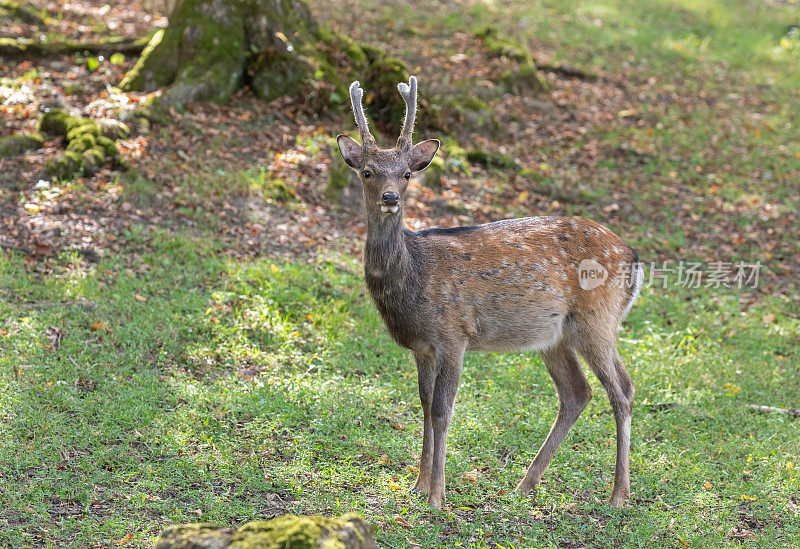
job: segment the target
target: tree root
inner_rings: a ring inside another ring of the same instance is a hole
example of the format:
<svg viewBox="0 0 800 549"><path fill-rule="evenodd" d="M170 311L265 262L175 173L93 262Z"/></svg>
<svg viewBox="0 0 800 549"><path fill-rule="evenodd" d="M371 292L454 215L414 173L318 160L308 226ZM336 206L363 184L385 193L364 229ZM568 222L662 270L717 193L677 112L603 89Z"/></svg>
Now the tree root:
<svg viewBox="0 0 800 549"><path fill-rule="evenodd" d="M595 82L599 80L599 77L595 74L587 72L577 68L565 65L537 64L537 67L540 71L547 72L570 78L576 78L588 82Z"/></svg>
<svg viewBox="0 0 800 549"><path fill-rule="evenodd" d="M79 42L46 42L24 39L0 38L0 56L11 58L35 58L82 53L109 55L117 52L125 54L137 55L142 52L149 41L151 36L137 39L120 38L106 41L85 43Z"/></svg>
<svg viewBox="0 0 800 549"><path fill-rule="evenodd" d="M33 150L41 148L44 141L42 136L37 133L20 133L0 138L0 157L6 157L15 156L23 153L28 150Z"/></svg>

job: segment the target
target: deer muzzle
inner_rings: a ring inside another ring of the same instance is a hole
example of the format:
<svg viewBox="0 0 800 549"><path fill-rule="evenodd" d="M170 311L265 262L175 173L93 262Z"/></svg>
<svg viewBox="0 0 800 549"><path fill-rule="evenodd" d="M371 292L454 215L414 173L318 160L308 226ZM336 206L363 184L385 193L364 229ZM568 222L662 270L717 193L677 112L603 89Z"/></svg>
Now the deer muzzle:
<svg viewBox="0 0 800 549"><path fill-rule="evenodd" d="M385 213L396 213L399 209L399 196L396 192L392 191L387 191L382 194L381 199L381 211Z"/></svg>

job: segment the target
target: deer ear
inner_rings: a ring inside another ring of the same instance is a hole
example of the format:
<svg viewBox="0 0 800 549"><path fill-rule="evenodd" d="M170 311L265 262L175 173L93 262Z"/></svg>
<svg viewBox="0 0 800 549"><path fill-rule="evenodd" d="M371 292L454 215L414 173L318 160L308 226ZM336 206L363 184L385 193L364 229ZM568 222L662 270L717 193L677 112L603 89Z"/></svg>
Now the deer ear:
<svg viewBox="0 0 800 549"><path fill-rule="evenodd" d="M337 142L341 156L350 167L356 170L360 168L362 157L362 148L360 144L349 136L343 134L337 135Z"/></svg>
<svg viewBox="0 0 800 549"><path fill-rule="evenodd" d="M409 167L412 172L420 171L426 168L432 161L441 143L436 139L431 139L419 143L412 148L411 153L411 157L409 163Z"/></svg>

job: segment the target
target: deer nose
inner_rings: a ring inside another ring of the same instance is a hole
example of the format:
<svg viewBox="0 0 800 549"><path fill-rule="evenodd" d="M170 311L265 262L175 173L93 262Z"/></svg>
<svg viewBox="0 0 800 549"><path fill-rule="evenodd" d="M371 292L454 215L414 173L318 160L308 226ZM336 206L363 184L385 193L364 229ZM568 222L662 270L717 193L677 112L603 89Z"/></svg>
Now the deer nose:
<svg viewBox="0 0 800 549"><path fill-rule="evenodd" d="M382 194L382 201L384 205L389 206L397 206L399 199L399 195L395 192L391 191L387 191Z"/></svg>

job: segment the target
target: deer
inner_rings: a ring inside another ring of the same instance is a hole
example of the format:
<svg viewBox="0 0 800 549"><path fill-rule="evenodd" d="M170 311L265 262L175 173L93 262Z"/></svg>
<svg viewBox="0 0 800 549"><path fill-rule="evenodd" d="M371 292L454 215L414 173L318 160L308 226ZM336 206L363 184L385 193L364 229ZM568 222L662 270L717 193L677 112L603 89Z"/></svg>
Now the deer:
<svg viewBox="0 0 800 549"><path fill-rule="evenodd" d="M362 101L364 91L357 80L348 88L361 143L343 133L336 138L343 161L356 172L361 183L366 214L366 237L363 255L365 284L393 340L413 352L423 416L422 446L417 477L411 492L426 500L431 509L441 508L445 495L445 468L447 439L466 351L538 351L558 393L558 411L553 426L515 490L525 496L537 487L554 454L593 396L579 359L581 355L607 392L616 422L616 465L610 503L619 508L630 498L629 459L634 385L617 351L617 335L643 284L643 273L637 252L609 229L585 217L531 217L503 220L481 225L427 229L414 232L404 227L403 208L410 177L430 165L441 143L433 138L412 144L417 107L417 78L413 77L397 86L406 106L404 125L393 149L379 148L369 128Z"/></svg>

